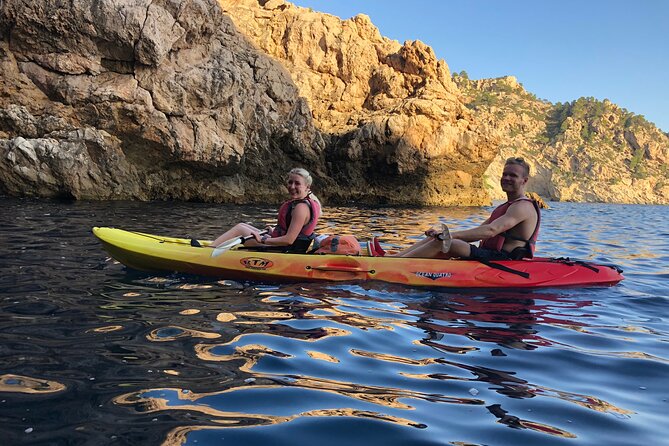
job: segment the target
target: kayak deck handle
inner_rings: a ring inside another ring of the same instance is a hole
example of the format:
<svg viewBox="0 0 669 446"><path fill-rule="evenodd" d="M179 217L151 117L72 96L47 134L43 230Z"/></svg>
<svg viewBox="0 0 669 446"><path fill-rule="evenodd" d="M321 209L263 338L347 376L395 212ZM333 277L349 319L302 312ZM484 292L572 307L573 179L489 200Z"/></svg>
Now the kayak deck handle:
<svg viewBox="0 0 669 446"><path fill-rule="evenodd" d="M339 272L360 273L365 273L374 274L377 272L374 270L369 270L361 268L356 266L332 265L325 265L321 266L306 266L306 270L329 271Z"/></svg>

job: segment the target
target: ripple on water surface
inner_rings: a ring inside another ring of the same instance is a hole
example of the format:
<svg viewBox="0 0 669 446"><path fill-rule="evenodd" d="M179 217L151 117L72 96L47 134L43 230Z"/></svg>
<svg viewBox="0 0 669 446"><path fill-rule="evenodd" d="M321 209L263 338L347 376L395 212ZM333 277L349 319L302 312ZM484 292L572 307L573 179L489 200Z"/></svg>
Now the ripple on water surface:
<svg viewBox="0 0 669 446"><path fill-rule="evenodd" d="M198 234L199 238L213 238L220 229L240 220L271 223L274 210L173 203L58 203L5 200L0 234L13 243L2 245L0 285L0 414L7 444L366 444L509 444L662 444L669 432L663 417L668 405L666 338L667 287L669 247L665 208L559 204L544 213L540 252L621 264L628 279L616 287L535 291L450 292L412 289L374 283L266 285L178 276L131 273L106 256L90 233L90 226L115 226L170 235ZM328 208L323 232L353 233L363 239L375 234L387 248L399 248L418 238L424 225L445 222L455 228L483 222L489 209L378 209Z"/></svg>

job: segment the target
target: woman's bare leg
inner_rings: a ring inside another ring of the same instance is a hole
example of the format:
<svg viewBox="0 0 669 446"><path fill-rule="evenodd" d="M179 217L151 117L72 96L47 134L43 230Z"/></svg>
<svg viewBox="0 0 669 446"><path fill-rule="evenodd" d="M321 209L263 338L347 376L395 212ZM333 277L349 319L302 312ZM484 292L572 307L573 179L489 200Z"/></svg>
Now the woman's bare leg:
<svg viewBox="0 0 669 446"><path fill-rule="evenodd" d="M258 229L246 223L239 223L224 233L212 242L211 246L216 247L227 241L235 238L242 237L250 235L255 232L259 232Z"/></svg>

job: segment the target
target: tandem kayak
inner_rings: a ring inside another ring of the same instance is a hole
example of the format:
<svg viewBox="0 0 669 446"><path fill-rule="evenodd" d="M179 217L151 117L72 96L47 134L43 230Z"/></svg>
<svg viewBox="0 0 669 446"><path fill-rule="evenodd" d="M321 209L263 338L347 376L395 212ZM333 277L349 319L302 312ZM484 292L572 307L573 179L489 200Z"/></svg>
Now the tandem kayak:
<svg viewBox="0 0 669 446"><path fill-rule="evenodd" d="M621 270L615 266L560 258L541 258L507 261L482 262L475 260L451 260L433 259L310 254L290 254L264 251L255 251L240 247L233 248L217 256L212 256L213 248L208 246L209 242L201 241L202 247L192 247L189 239L167 237L106 227L95 227L92 232L102 243L105 250L115 259L129 268L150 272L174 272L239 280L270 282L311 282L373 280L419 287L482 288L527 288L604 285L613 285L624 279Z"/></svg>

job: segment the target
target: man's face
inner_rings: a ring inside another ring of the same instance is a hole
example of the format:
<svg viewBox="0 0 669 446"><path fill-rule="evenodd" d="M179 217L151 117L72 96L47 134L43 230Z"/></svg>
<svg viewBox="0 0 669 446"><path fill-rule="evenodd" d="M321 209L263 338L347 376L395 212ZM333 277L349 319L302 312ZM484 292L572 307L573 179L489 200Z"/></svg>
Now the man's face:
<svg viewBox="0 0 669 446"><path fill-rule="evenodd" d="M528 179L525 175L523 167L515 164L507 164L504 168L500 182L501 187L504 192L518 192L526 183Z"/></svg>

